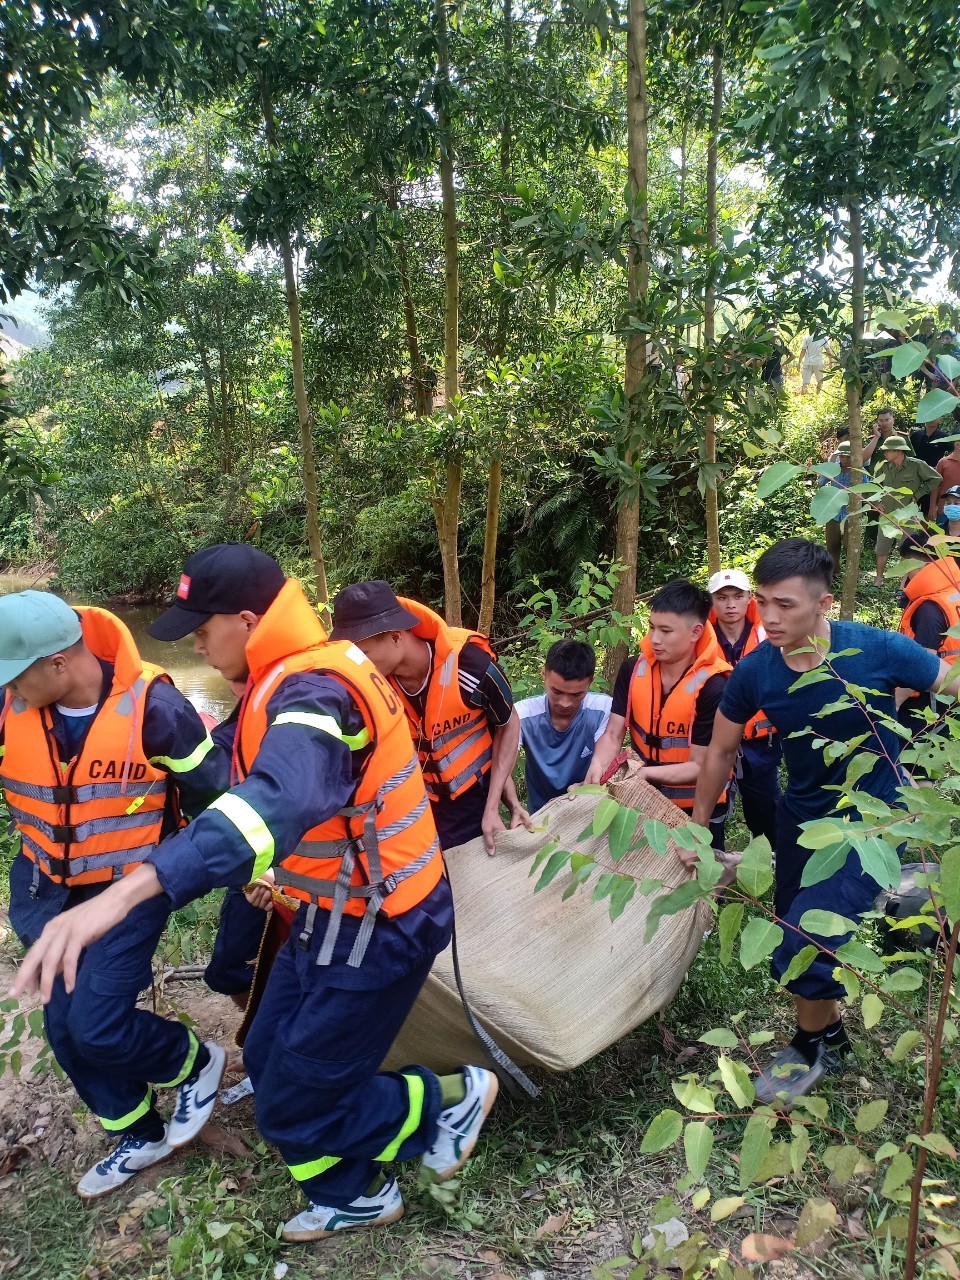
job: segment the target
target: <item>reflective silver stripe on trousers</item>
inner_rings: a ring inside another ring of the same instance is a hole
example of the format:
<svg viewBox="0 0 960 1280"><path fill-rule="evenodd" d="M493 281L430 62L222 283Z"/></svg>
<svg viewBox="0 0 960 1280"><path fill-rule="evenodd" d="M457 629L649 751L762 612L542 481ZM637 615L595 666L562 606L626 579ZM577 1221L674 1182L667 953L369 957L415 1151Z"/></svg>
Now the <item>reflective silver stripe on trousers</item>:
<svg viewBox="0 0 960 1280"><path fill-rule="evenodd" d="M74 835L70 843L81 843L91 836L121 831L153 825L161 821L162 815L159 811L139 810L131 814L97 818L74 826ZM8 809L16 821L33 827L49 839L56 842L55 829L51 824L42 819L10 805Z"/></svg>
<svg viewBox="0 0 960 1280"><path fill-rule="evenodd" d="M123 790L123 783L95 783L71 788L75 794L77 803L118 798L134 798L150 794L156 783L130 783ZM55 791L64 789L36 785L16 780L4 779L4 787L7 792L40 802L55 804Z"/></svg>

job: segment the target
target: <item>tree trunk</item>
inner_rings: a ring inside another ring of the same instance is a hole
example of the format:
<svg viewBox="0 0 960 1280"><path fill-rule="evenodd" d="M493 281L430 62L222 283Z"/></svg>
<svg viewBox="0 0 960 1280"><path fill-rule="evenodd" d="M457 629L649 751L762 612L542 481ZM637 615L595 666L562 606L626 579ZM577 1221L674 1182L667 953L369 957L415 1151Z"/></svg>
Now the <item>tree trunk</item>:
<svg viewBox="0 0 960 1280"><path fill-rule="evenodd" d="M447 107L450 91L449 54L447 16L447 0L434 0L436 27L439 90L438 121L444 257L444 391L446 410L452 421L457 417L456 400L459 394L459 253L453 141ZM443 567L445 614L448 624L459 626L462 618L458 552L459 515L463 465L458 455L451 454L446 463L443 493L434 504Z"/></svg>
<svg viewBox="0 0 960 1280"><path fill-rule="evenodd" d="M291 238L286 230L278 238L284 274L286 302L291 343L292 372L302 451L302 472L306 501L306 520L309 545L314 568L315 594L324 617L327 613L328 591L319 522L317 475L313 434L314 420L306 394L299 299ZM277 135L271 95L265 80L261 80L261 99L268 147L273 151L277 150Z"/></svg>
<svg viewBox="0 0 960 1280"><path fill-rule="evenodd" d="M852 261L852 341L848 367L845 372L851 467L854 484L863 483L863 447L859 369L864 331L865 258L862 224L861 196L857 194L848 198L848 213L850 228L850 250ZM840 616L844 620L852 620L856 606L863 535L862 498L851 486L848 505L849 538L844 573Z"/></svg>
<svg viewBox="0 0 960 1280"><path fill-rule="evenodd" d="M723 99L723 54L719 44L712 52L712 104L707 148L706 197L707 239L709 270L704 299L704 341L708 360L712 359L716 328L715 258L718 244L717 180L718 174L718 141ZM719 571L721 556L716 468L717 458L716 415L712 412L705 414L703 455L706 472L704 489L705 503L707 559L709 574Z"/></svg>
<svg viewBox="0 0 960 1280"><path fill-rule="evenodd" d="M629 182L632 212L627 278L628 317L634 317L638 300L649 286L649 218L647 194L648 172L648 114L646 72L646 0L629 0L627 42L627 125ZM634 612L636 596L639 513L638 494L626 494L618 510L615 543L615 558L622 567L612 602L614 610L628 616ZM627 337L624 380L626 431L625 460L632 466L637 456L632 442L633 424L641 413L636 394L645 367L647 335L634 330ZM620 644L609 653L606 664L607 677L611 679L626 655L626 645Z"/></svg>
<svg viewBox="0 0 960 1280"><path fill-rule="evenodd" d="M502 472L502 459L494 452L491 456L488 470L485 531L481 583L481 600L478 630L488 635L492 629L496 592L496 559L498 542ZM506 191L512 172L511 88L512 76L513 23L512 0L503 0L503 46L505 93L500 139L500 171L502 194L500 216L500 236L501 248L505 247L509 231L509 220L506 209ZM501 359L505 354L510 314L510 296L504 289L499 300L494 356Z"/></svg>
<svg viewBox="0 0 960 1280"><path fill-rule="evenodd" d="M409 260L405 242L401 237L396 244L398 271L400 279L406 341L409 355L414 396L415 414L418 419L427 415L427 398L423 362L419 347L418 331L410 278ZM398 211L400 206L397 179L389 179L386 184L386 194L387 206L393 211Z"/></svg>

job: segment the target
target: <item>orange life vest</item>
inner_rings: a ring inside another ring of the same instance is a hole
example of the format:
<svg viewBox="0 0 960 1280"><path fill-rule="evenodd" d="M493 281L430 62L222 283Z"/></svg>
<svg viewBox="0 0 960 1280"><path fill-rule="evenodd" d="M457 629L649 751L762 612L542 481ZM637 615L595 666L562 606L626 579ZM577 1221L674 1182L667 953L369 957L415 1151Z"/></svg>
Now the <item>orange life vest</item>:
<svg viewBox="0 0 960 1280"><path fill-rule="evenodd" d="M325 965L331 960L343 913L364 918L347 964L360 965L379 910L391 917L404 913L424 900L439 882L443 869L436 830L403 710L387 681L353 643L328 641L318 617L295 580L288 580L253 632L246 648L251 677L238 720L236 758L241 779L249 772L268 727L267 705L282 680L294 673L316 671L333 676L348 689L363 716L364 730L353 738L345 736L331 718L330 727L355 752L369 747L351 803L332 817L308 830L295 850L276 867L276 882L290 895L310 904L305 932L311 932L317 908L327 909L331 916L317 962ZM316 723L320 713L287 711L273 722Z"/></svg>
<svg viewBox="0 0 960 1280"><path fill-rule="evenodd" d="M641 642L641 651L631 677L628 701L628 727L634 749L649 765L663 765L688 762L689 758L697 695L704 684L712 675L728 673L733 669L724 658L712 627L708 621L697 644L693 662L670 692L663 697L659 662L655 658L649 637L645 636ZM692 811L696 784L657 784L657 789L681 809ZM725 791L718 804L726 798Z"/></svg>
<svg viewBox="0 0 960 1280"><path fill-rule="evenodd" d="M746 618L752 625L741 654L741 659L757 647L766 638L755 599L751 599L747 608ZM744 726L744 740L752 740L768 736L774 732L773 726L761 710ZM711 610L710 621L715 628L718 626L715 610Z"/></svg>
<svg viewBox="0 0 960 1280"><path fill-rule="evenodd" d="M93 719L77 757L62 765L50 707L34 709L9 694L4 729L4 746L0 773L10 814L20 832L24 854L55 882L72 886L112 881L133 870L159 841L169 794L168 774L146 757L142 734L147 693L156 680L170 681L162 668L142 661L128 628L111 613L94 607L77 608L85 644L95 656L114 665L113 683L107 697Z"/></svg>
<svg viewBox="0 0 960 1280"><path fill-rule="evenodd" d="M461 692L458 671L460 653L467 641L474 641L494 657L489 640L479 633L448 625L443 618L419 602L400 597L400 604L421 620L412 633L433 645L434 655L424 714L422 718L401 686L392 677L390 682L401 698L417 750L428 794L432 800L457 798L489 772L492 764L493 739L484 711L466 704Z"/></svg>
<svg viewBox="0 0 960 1280"><path fill-rule="evenodd" d="M922 603L933 602L944 612L947 631L960 624L960 565L952 556L928 562L906 584L903 590L909 602L902 615L899 630L911 638L915 638L912 620L916 611ZM943 637L938 653L940 658L952 665L960 656L960 637L948 635Z"/></svg>

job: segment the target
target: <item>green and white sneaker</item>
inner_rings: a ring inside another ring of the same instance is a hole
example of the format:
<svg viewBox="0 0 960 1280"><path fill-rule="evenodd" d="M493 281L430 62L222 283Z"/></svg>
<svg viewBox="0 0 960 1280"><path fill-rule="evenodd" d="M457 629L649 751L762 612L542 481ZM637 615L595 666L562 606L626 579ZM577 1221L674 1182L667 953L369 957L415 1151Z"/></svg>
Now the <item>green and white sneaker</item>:
<svg viewBox="0 0 960 1280"><path fill-rule="evenodd" d="M287 1242L303 1242L330 1237L342 1231L385 1225L399 1220L404 1215L404 1204L395 1178L390 1178L375 1195L358 1197L343 1209L312 1203L307 1208L284 1224L281 1238Z"/></svg>
<svg viewBox="0 0 960 1280"><path fill-rule="evenodd" d="M111 1153L87 1171L80 1180L77 1190L80 1197L87 1200L96 1199L111 1192L124 1184L141 1171L175 1154L165 1135L162 1139L153 1142L145 1138L122 1137Z"/></svg>
<svg viewBox="0 0 960 1280"><path fill-rule="evenodd" d="M435 1182L443 1182L454 1176L470 1157L481 1129L495 1101L499 1087L499 1082L494 1072L475 1066L467 1066L462 1069L467 1093L462 1101L443 1110L438 1117L438 1132L433 1144L423 1157L422 1166L430 1171Z"/></svg>

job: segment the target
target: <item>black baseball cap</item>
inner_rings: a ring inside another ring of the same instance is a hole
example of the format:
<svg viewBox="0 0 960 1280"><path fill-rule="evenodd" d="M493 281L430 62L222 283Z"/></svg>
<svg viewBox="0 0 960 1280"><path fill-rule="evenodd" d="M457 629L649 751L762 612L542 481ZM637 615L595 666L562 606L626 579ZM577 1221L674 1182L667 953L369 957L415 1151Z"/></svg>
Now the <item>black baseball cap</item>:
<svg viewBox="0 0 960 1280"><path fill-rule="evenodd" d="M346 640L351 641L362 640L385 632L410 630L419 625L420 619L401 605L389 584L381 580L367 580L344 588L333 600L333 627L329 638L334 641Z"/></svg>
<svg viewBox="0 0 960 1280"><path fill-rule="evenodd" d="M195 630L214 614L236 614L246 610L262 616L274 601L286 579L282 569L273 557L248 544L222 543L203 549L186 560L175 597L169 609L147 627L148 634L159 640L170 641L181 639Z"/></svg>

